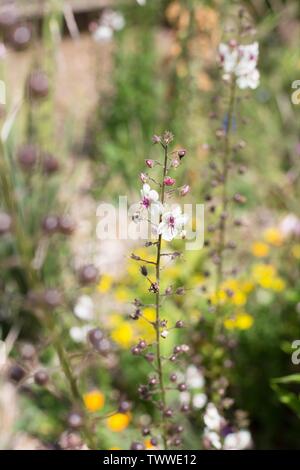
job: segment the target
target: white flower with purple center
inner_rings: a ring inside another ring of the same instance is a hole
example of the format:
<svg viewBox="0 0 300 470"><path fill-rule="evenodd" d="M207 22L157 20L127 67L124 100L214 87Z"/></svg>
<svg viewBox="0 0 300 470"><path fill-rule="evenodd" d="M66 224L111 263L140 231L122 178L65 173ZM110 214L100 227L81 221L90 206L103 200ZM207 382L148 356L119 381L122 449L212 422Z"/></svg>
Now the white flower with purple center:
<svg viewBox="0 0 300 470"><path fill-rule="evenodd" d="M170 210L166 210L162 215L162 219L158 227L157 232L159 236L160 234L165 241L170 241L183 232L184 226L188 220L188 216L186 214L182 214L181 208L177 205L174 209Z"/></svg>
<svg viewBox="0 0 300 470"><path fill-rule="evenodd" d="M240 89L244 89L248 88L255 89L259 84L260 75L257 68L257 64L259 53L259 46L258 42L246 45L239 45L234 41L232 41L227 44L223 43L219 44L219 58L224 71L223 79L229 79L231 74L236 75L236 83Z"/></svg>
<svg viewBox="0 0 300 470"><path fill-rule="evenodd" d="M143 185L143 189L141 191L141 196L142 198L140 203L142 208L148 210L150 210L152 215L157 216L160 212L161 214L162 206L159 200L159 195L156 190L151 189L150 185L146 183L146 184Z"/></svg>

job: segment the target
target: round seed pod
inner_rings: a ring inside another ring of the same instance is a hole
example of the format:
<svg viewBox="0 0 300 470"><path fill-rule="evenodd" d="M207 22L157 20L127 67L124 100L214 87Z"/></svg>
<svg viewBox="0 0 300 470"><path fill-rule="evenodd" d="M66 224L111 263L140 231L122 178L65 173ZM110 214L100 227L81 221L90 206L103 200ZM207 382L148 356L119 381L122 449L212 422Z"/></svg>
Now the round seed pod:
<svg viewBox="0 0 300 470"><path fill-rule="evenodd" d="M57 159L51 154L49 153L45 153L43 156L43 170L45 174L50 175L57 172L59 169L59 163Z"/></svg>
<svg viewBox="0 0 300 470"><path fill-rule="evenodd" d="M76 412L71 412L68 417L68 424L71 428L76 429L80 428L82 426L83 420L82 415Z"/></svg>
<svg viewBox="0 0 300 470"><path fill-rule="evenodd" d="M9 232L11 228L12 222L12 221L11 217L7 214L3 212L0 212L0 236L5 234Z"/></svg>
<svg viewBox="0 0 300 470"><path fill-rule="evenodd" d="M79 280L82 285L86 285L91 284L97 282L99 276L99 272L97 268L92 264L90 264L83 266L79 271Z"/></svg>
<svg viewBox="0 0 300 470"><path fill-rule="evenodd" d="M13 48L18 51L21 51L26 49L30 44L32 37L32 31L30 27L26 24L17 24L13 29L10 35L10 43Z"/></svg>
<svg viewBox="0 0 300 470"><path fill-rule="evenodd" d="M9 369L8 374L9 379L15 383L18 383L25 377L26 373L24 369L20 366L18 364L14 364L16 365L12 365Z"/></svg>
<svg viewBox="0 0 300 470"><path fill-rule="evenodd" d="M104 337L103 332L98 328L96 328L89 331L87 336L92 346L96 349L98 349L99 343L103 338Z"/></svg>
<svg viewBox="0 0 300 470"><path fill-rule="evenodd" d="M35 357L36 351L33 345L29 343L27 343L23 345L21 349L21 356L23 360L28 361L32 360Z"/></svg>
<svg viewBox="0 0 300 470"><path fill-rule="evenodd" d="M60 217L58 221L59 230L62 234L67 235L72 235L75 230L76 226L75 222L70 216L66 215Z"/></svg>
<svg viewBox="0 0 300 470"><path fill-rule="evenodd" d="M57 307L61 305L62 301L62 296L60 292L58 290L54 289L49 289L45 291L43 295L43 298L45 305L51 309L57 308Z"/></svg>
<svg viewBox="0 0 300 470"><path fill-rule="evenodd" d="M42 226L43 230L46 234L51 235L58 231L59 225L59 221L58 217L50 215L44 218L42 222Z"/></svg>
<svg viewBox="0 0 300 470"><path fill-rule="evenodd" d="M38 159L38 152L36 147L30 144L27 144L20 148L18 154L18 160L19 164L24 171L31 171L36 164Z"/></svg>
<svg viewBox="0 0 300 470"><path fill-rule="evenodd" d="M16 23L18 18L17 11L14 5L8 5L1 11L0 16L0 28L7 29L11 27Z"/></svg>
<svg viewBox="0 0 300 470"><path fill-rule="evenodd" d="M43 370L38 370L34 375L34 380L36 384L40 386L44 386L48 383L49 379L48 373L47 372Z"/></svg>
<svg viewBox="0 0 300 470"><path fill-rule="evenodd" d="M40 70L36 70L32 72L31 73L28 78L27 85L29 96L32 99L41 99L47 97L49 92L49 82L48 77L44 71Z"/></svg>

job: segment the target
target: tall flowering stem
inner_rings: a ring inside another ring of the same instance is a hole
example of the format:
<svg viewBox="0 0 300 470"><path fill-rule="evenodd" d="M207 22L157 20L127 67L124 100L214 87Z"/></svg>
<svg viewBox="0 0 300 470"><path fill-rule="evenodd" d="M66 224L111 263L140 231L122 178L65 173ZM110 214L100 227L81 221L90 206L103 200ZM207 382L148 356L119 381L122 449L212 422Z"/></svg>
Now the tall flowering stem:
<svg viewBox="0 0 300 470"><path fill-rule="evenodd" d="M144 339L140 339L139 343L132 348L132 354L144 357L151 365L156 375L148 376L148 383L138 386L141 397L152 402L160 411L161 421L156 428L160 430L160 440L164 449L168 449L172 445L177 447L181 445L180 433L184 430L181 425L174 423L175 413L168 403L167 394L168 390L186 391L186 386L184 382L177 384L177 374L171 373L167 382L167 364L176 362L179 355L189 351L188 345L176 345L169 357L162 356L162 343L166 338L171 330L184 327L182 320L177 320L174 326L169 327L166 319L161 317L162 305L166 298L175 295L184 295L185 291L183 287L173 290L172 285L162 289L161 273L166 265L161 259L171 261L177 258L181 253L169 251L162 253L162 241L170 242L177 236L185 237L184 227L186 220L186 216L182 214L180 206L168 205L167 203L177 190L181 197L185 196L189 191L188 185L176 189L176 180L168 174L178 167L186 153L185 149L170 151L169 148L174 136L169 132L165 132L162 136L153 136L153 143L161 146L163 150L163 161L147 159L145 163L150 170L155 167L160 170L158 180L144 172L140 176L143 186L141 193L142 198L135 217L137 221L142 220L150 221L152 235L150 240L146 242L146 247L155 247L155 260L142 258L132 253L131 258L143 264L140 269L141 274L146 278L150 285L149 292L155 296L155 301L150 304L145 304L138 299L134 300L135 312L130 316L135 320L142 318L152 325L155 331L155 341L149 345ZM152 322L144 316L143 309L150 305L155 308L155 317ZM143 435L152 435L151 439L152 445L156 446L160 444L149 428L143 430ZM139 443L132 443L132 449L142 448L143 444ZM147 265L155 267L152 280ZM158 192L150 187L149 182L153 183L160 188ZM185 404L180 411L187 412L188 408Z"/></svg>
<svg viewBox="0 0 300 470"><path fill-rule="evenodd" d="M168 449L166 433L166 429L164 421L164 411L166 407L166 394L164 385L163 370L161 358L161 350L160 343L161 339L160 332L160 266L161 256L162 234L159 234L157 245L156 272L156 283L158 287L156 294L156 356L159 379L161 398L163 406L162 412L163 428L163 437L164 445L165 449ZM164 154L163 175L161 185L161 190L160 201L163 206L165 199L165 186L164 181L167 174L168 156L168 144L161 143L164 150ZM160 224L162 220L162 215L160 215Z"/></svg>
<svg viewBox="0 0 300 470"><path fill-rule="evenodd" d="M227 190L228 182L229 164L231 153L231 137L236 95L236 82L233 78L230 87L230 93L228 111L227 115L228 119L225 131L226 133L224 141L224 151L223 155L221 179L223 184L221 200L221 211L219 235L217 251L218 255L217 266L216 284L217 302L217 313L219 313L220 305L220 287L223 280L224 258L224 251L226 243L226 226L228 202L228 197ZM218 327L219 316L217 315L216 327Z"/></svg>

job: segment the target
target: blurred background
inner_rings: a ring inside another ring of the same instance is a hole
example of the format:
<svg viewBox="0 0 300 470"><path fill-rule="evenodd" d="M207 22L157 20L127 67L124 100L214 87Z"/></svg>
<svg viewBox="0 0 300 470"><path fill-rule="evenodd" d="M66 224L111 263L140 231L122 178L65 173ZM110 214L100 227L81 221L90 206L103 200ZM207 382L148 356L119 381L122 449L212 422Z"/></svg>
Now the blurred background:
<svg viewBox="0 0 300 470"><path fill-rule="evenodd" d="M258 40L260 45L259 68L261 76L260 86L251 93L245 92L234 127L243 152L237 157L244 170L233 175L229 183L231 190L246 195L246 203L236 209L238 216L246 221L238 235L233 235L238 247L231 260L240 268L231 283L239 294L234 306L242 317L240 322L224 324L231 346L230 392L239 418L251 433L253 449L299 449L300 405L300 366L292 363L293 341L300 339L300 215L299 210L300 134L299 105L292 102L293 82L300 79L300 3L296 0L208 1L192 0L0 0L1 194L0 221L0 337L6 344L6 355L0 378L0 448L53 448L65 431L68 402L56 391L42 389L23 376L41 365L49 368L62 391L55 357L48 344L49 339L32 311L33 293L44 290L58 309L59 327L71 355L84 350L84 338L90 325L102 325L113 344L112 350L101 358L101 368L92 362L85 368L75 359L74 367L82 373L81 390L96 389L107 398L106 405L124 395L137 404L126 422L107 422L97 430L106 448L128 448L139 427L154 413L150 405L140 402L135 387L145 376L144 364L131 356L129 349L141 336L151 338L149 327L128 321L129 303L135 298L145 296L145 283L130 259L133 244L126 241L100 241L96 239L97 207L101 201L118 203L118 195L127 195L130 202L138 201L140 185L138 175L144 168L144 159L156 156L150 137L167 129L175 133L175 147L188 149L188 164L176 174L178 181L190 184L192 189L188 202L203 202L209 189L211 152L216 132L226 117L222 108L223 85L217 62L218 43L230 36L233 18L242 6L251 20L250 41ZM191 338L194 365L218 368L218 347L209 334L212 321L203 287L209 256L205 250L185 254L185 260L166 269L165 276L175 286L186 284L193 290L184 298L166 301L166 315L169 319L184 318L191 329L179 334L184 342ZM202 414L207 398L203 379L195 393L202 396L188 421L185 448L202 449ZM100 275L95 285L81 286L76 273L84 266L92 264ZM22 363L23 373L21 380L15 368ZM57 297L58 290L63 291L63 306ZM11 225L16 238L12 242ZM216 354L216 363L209 362Z"/></svg>

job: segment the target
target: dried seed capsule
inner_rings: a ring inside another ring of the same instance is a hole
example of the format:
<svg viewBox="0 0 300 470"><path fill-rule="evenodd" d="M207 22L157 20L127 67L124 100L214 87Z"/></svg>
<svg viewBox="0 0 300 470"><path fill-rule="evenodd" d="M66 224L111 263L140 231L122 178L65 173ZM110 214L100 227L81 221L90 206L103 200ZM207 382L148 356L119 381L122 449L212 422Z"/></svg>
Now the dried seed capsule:
<svg viewBox="0 0 300 470"><path fill-rule="evenodd" d="M12 221L11 217L7 214L3 212L0 212L0 236L10 231L11 227Z"/></svg>
<svg viewBox="0 0 300 470"><path fill-rule="evenodd" d="M49 215L44 218L42 222L42 226L43 230L46 234L51 235L58 231L59 225L59 220L57 216L55 216Z"/></svg>
<svg viewBox="0 0 300 470"><path fill-rule="evenodd" d="M37 385L44 386L48 383L49 377L46 371L42 370L38 371L34 374L34 380Z"/></svg>
<svg viewBox="0 0 300 470"><path fill-rule="evenodd" d="M29 97L33 99L39 99L44 98L48 95L49 91L49 82L48 77L45 72L44 72L40 70L37 70L32 72L29 76L27 84L28 87Z"/></svg>
<svg viewBox="0 0 300 470"><path fill-rule="evenodd" d="M82 267L79 272L79 280L81 284L85 285L95 283L98 279L99 275L99 271L98 270L93 264L89 264Z"/></svg>

